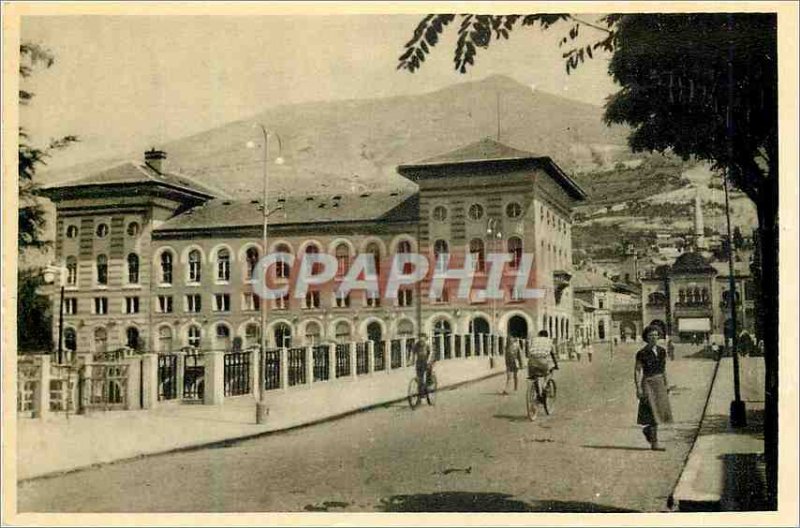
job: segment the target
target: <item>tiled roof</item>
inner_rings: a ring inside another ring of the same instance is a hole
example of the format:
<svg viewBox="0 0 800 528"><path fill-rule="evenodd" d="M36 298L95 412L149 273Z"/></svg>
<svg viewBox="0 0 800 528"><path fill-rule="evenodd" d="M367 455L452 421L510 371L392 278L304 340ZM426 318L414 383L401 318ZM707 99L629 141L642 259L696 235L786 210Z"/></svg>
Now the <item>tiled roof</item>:
<svg viewBox="0 0 800 528"><path fill-rule="evenodd" d="M597 273L586 270L575 270L572 279L571 283L574 289L609 289L613 287L614 283L609 279Z"/></svg>
<svg viewBox="0 0 800 528"><path fill-rule="evenodd" d="M143 162L126 161L86 177L70 181L53 184L45 187L44 189L53 189L121 184L148 183L158 183L190 191L210 197L228 197L226 192L201 183L191 178L173 173L158 173Z"/></svg>
<svg viewBox="0 0 800 528"><path fill-rule="evenodd" d="M414 191L368 192L357 194L327 195L293 195L284 197L276 196L269 199L268 210L273 211L269 217L269 225L274 226L304 224L368 221L417 221L419 213L418 191ZM158 231L224 228L258 226L262 225L263 215L260 200L222 200L218 199L207 202L169 220L157 228Z"/></svg>
<svg viewBox="0 0 800 528"><path fill-rule="evenodd" d="M536 163L543 167L549 175L575 199L582 200L586 198L586 192L556 164L550 157L541 156L505 145L490 138L484 139L449 152L417 162L398 166L399 173L413 180L418 177L422 171L439 167L487 163L499 164L503 162L511 162L515 163L528 161Z"/></svg>
<svg viewBox="0 0 800 528"><path fill-rule="evenodd" d="M516 149L498 142L489 138L485 138L477 142L470 144L447 153L436 156L411 164L415 166L436 165L476 162L494 160L511 160L536 159L540 157L532 153Z"/></svg>

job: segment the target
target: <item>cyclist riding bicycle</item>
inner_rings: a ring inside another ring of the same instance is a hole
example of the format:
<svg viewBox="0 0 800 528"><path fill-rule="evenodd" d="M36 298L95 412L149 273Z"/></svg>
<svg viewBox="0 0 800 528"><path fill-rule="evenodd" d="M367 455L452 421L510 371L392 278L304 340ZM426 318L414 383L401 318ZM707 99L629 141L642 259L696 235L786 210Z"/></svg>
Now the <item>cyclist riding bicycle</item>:
<svg viewBox="0 0 800 528"><path fill-rule="evenodd" d="M558 362L553 344L546 330L541 330L536 337L532 340L528 356L528 375L529 379L534 380L538 378L547 376L550 372L550 367L547 360L548 356L552 359L555 371L559 369Z"/></svg>
<svg viewBox="0 0 800 528"><path fill-rule="evenodd" d="M416 373L418 384L418 394L425 394L427 385L431 379L433 366L436 360L431 351L425 334L422 334L414 345L414 352Z"/></svg>

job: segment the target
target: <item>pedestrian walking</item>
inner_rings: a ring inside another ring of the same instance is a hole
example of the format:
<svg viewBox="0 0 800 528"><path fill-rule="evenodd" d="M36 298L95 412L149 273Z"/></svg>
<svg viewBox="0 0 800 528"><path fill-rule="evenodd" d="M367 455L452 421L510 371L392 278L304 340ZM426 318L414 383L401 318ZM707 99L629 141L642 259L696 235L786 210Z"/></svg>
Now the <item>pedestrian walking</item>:
<svg viewBox="0 0 800 528"><path fill-rule="evenodd" d="M583 350L579 343L574 343L573 346L575 352L575 356L578 362L580 362L582 357L583 351Z"/></svg>
<svg viewBox="0 0 800 528"><path fill-rule="evenodd" d="M593 357L593 346L590 340L585 341L584 350L586 352L588 360L591 364Z"/></svg>
<svg viewBox="0 0 800 528"><path fill-rule="evenodd" d="M511 338L507 340L507 341L504 353L505 358L506 376L505 387L501 394L508 395L508 391L511 380L513 378L514 391L518 391L518 373L522 366L522 360L521 347L520 347L517 339Z"/></svg>
<svg viewBox="0 0 800 528"><path fill-rule="evenodd" d="M675 359L675 347L671 337L667 336L667 352L669 357L671 361Z"/></svg>
<svg viewBox="0 0 800 528"><path fill-rule="evenodd" d="M668 386L666 372L666 361L667 353L665 349L656 344L660 334L658 327L650 325L643 331L643 337L647 345L636 353L634 378L637 397L639 401L637 416L637 424L644 426L642 432L654 451L664 451L658 441L658 425L672 423L673 419L668 393Z"/></svg>

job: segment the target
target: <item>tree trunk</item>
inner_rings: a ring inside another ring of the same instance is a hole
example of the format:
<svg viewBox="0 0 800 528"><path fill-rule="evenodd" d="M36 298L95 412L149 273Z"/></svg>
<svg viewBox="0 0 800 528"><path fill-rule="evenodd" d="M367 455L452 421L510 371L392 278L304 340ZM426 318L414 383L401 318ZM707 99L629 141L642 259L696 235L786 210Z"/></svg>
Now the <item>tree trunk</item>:
<svg viewBox="0 0 800 528"><path fill-rule="evenodd" d="M779 320L779 252L778 209L777 175L770 175L769 180L776 183L763 185L763 194L758 206L759 231L762 278L758 315L763 333L764 345L765 379L764 447L765 452L767 495L770 509L777 509L778 455L778 423L779 355L778 342Z"/></svg>

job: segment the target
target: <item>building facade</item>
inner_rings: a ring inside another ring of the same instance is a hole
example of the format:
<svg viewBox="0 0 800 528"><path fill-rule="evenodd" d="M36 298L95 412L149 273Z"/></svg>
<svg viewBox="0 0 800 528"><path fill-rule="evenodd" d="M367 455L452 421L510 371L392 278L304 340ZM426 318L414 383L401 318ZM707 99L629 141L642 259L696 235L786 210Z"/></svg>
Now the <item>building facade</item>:
<svg viewBox="0 0 800 528"><path fill-rule="evenodd" d="M399 173L417 184L417 190L336 195L291 196L269 199L267 251L289 253L299 263L305 254L326 253L335 257L338 266L333 280L311 288L298 299L294 294L264 301L253 290L253 273L262 255L263 203L258 200L231 200L223 192L168 171L164 151L147 151L144 163L125 163L76 181L46 188L45 193L57 206L56 260L65 271L64 347L70 350L99 352L124 347L165 352L188 346L204 349L230 349L238 337L243 346L259 344L262 311L266 312L268 347L381 339L419 334L492 333L525 337L543 328L560 341L572 336L572 278L571 210L586 195L550 158L536 156L487 139L435 158L398 167ZM375 255L375 274L383 290L393 254L419 253L430 257L432 272L420 285L401 288L396 298L386 298L382 292L354 291L344 298L335 292L358 254ZM469 253L476 263L469 271L475 290L487 284L490 252L508 254L502 278L502 299L483 299L471 293L464 299L455 294L459 282L443 277ZM524 254L533 254L533 267L527 287L544 289L544 298L526 299L519 297L516 276L522 272ZM268 280L278 285L294 282L300 264L277 264L269 270ZM429 290L439 274L444 286L432 299ZM450 267L440 269L436 264L442 255L449 255ZM53 296L54 313L58 313L58 298Z"/></svg>

